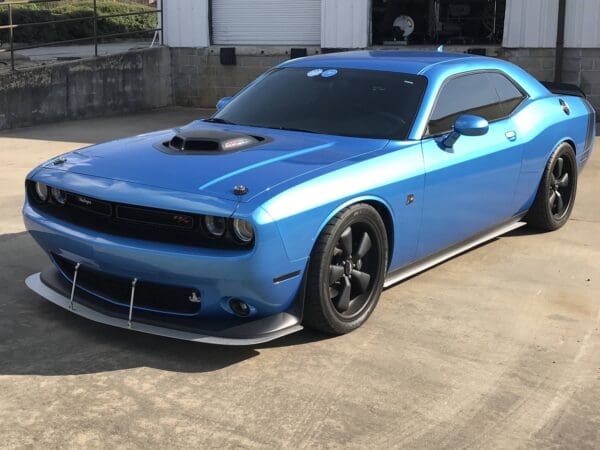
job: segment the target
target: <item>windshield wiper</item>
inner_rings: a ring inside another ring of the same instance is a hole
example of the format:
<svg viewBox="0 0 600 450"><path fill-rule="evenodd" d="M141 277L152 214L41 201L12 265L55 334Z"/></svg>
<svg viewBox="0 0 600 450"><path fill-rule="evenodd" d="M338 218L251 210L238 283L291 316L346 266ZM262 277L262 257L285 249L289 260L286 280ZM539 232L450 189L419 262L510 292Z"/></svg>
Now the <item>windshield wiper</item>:
<svg viewBox="0 0 600 450"><path fill-rule="evenodd" d="M242 126L256 127L289 131L303 132L306 133L319 134L315 131L298 128L279 126L266 126L258 125L246 124ZM231 121L222 118L212 117L211 118L203 119L205 122L214 123L233 125L239 125Z"/></svg>
<svg viewBox="0 0 600 450"><path fill-rule="evenodd" d="M229 121L225 119L213 117L212 118L208 118L203 120L203 121L212 123L227 124L232 125L236 125L236 123Z"/></svg>
<svg viewBox="0 0 600 450"><path fill-rule="evenodd" d="M276 129L280 130L289 131L301 132L314 134L318 134L318 132L310 130L297 128L289 127L266 127L269 128Z"/></svg>

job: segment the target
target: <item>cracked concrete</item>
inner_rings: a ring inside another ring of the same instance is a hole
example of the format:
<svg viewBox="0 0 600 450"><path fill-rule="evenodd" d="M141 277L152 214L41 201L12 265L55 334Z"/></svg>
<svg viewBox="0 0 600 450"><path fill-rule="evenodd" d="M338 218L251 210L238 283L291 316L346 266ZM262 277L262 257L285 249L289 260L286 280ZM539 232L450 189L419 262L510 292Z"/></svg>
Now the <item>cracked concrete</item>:
<svg viewBox="0 0 600 450"><path fill-rule="evenodd" d="M346 336L331 338L307 331L253 349L197 345L113 329L78 318L46 302L27 290L23 278L47 264L47 259L23 230L19 214L23 179L28 170L49 157L85 144L187 122L207 112L178 108L137 115L62 123L0 133L0 254L2 258L0 307L0 447L263 447L361 447L520 448L525 447L598 448L600 444L600 158L598 148L581 177L573 219L562 229L549 235L521 229L385 291L380 304L366 326Z"/></svg>

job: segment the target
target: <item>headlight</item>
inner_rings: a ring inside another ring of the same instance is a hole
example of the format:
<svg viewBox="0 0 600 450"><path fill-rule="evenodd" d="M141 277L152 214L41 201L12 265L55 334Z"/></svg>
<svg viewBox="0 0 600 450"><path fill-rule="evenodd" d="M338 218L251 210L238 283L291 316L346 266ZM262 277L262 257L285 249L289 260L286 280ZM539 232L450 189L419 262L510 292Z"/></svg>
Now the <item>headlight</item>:
<svg viewBox="0 0 600 450"><path fill-rule="evenodd" d="M251 223L247 221L240 219L234 219L233 224L233 229L236 239L243 243L248 243L252 241L254 237L254 230Z"/></svg>
<svg viewBox="0 0 600 450"><path fill-rule="evenodd" d="M42 183L36 181L35 186L35 194L37 198L38 201L42 203L46 202L48 199L48 190L49 192L48 186Z"/></svg>
<svg viewBox="0 0 600 450"><path fill-rule="evenodd" d="M225 234L226 228L227 223L225 218L212 216L204 216L204 225L207 231L212 237L216 237L220 238Z"/></svg>
<svg viewBox="0 0 600 450"><path fill-rule="evenodd" d="M51 195L53 200L58 204L62 206L66 204L67 197L65 192L59 189L55 188L51 188Z"/></svg>

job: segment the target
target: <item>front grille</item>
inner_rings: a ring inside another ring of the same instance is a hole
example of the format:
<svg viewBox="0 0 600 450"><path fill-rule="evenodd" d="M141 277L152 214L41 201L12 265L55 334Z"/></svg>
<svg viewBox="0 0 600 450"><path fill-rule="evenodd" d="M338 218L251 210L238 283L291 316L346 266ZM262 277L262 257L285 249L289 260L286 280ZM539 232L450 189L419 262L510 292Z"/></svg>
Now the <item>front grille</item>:
<svg viewBox="0 0 600 450"><path fill-rule="evenodd" d="M203 216L185 212L164 210L133 205L110 202L87 196L66 192L66 204L62 206L52 201L41 203L36 200L34 182L28 181L26 186L30 205L36 210L75 225L108 234L156 242L211 248L244 250L253 247L253 242L246 244L236 241L232 236L232 230L228 230L223 238L213 238L206 231L202 225Z"/></svg>
<svg viewBox="0 0 600 450"><path fill-rule="evenodd" d="M134 207L122 205L117 205L115 214L117 219L144 224L153 225L159 227L168 227L181 230L186 230L191 231L194 227L194 216L182 213L151 210L144 208Z"/></svg>
<svg viewBox="0 0 600 450"><path fill-rule="evenodd" d="M135 291L134 308L169 314L185 315L189 316L198 314L201 310L198 301L200 294L196 289L162 284L139 279L136 283ZM132 283L132 279L109 274L81 265L77 274L77 287L105 300L113 302L125 308L129 308ZM76 263L58 255L52 254L53 259L65 277L72 283Z"/></svg>

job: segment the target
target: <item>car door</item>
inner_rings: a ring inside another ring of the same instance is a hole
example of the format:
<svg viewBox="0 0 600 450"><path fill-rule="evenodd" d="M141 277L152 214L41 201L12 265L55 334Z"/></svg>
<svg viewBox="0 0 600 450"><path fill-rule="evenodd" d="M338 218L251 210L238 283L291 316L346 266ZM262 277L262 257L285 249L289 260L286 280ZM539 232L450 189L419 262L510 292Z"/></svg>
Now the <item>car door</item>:
<svg viewBox="0 0 600 450"><path fill-rule="evenodd" d="M425 187L421 234L417 252L419 257L425 257L491 228L509 219L513 213L513 199L520 171L522 152L510 115L517 105L525 99L524 93L510 79L498 72L476 72L449 78L443 85L431 114L426 135L422 141L422 148L425 170ZM464 114L482 116L489 121L489 131L481 136L460 136L451 148L445 148L442 142L451 131L456 118Z"/></svg>

